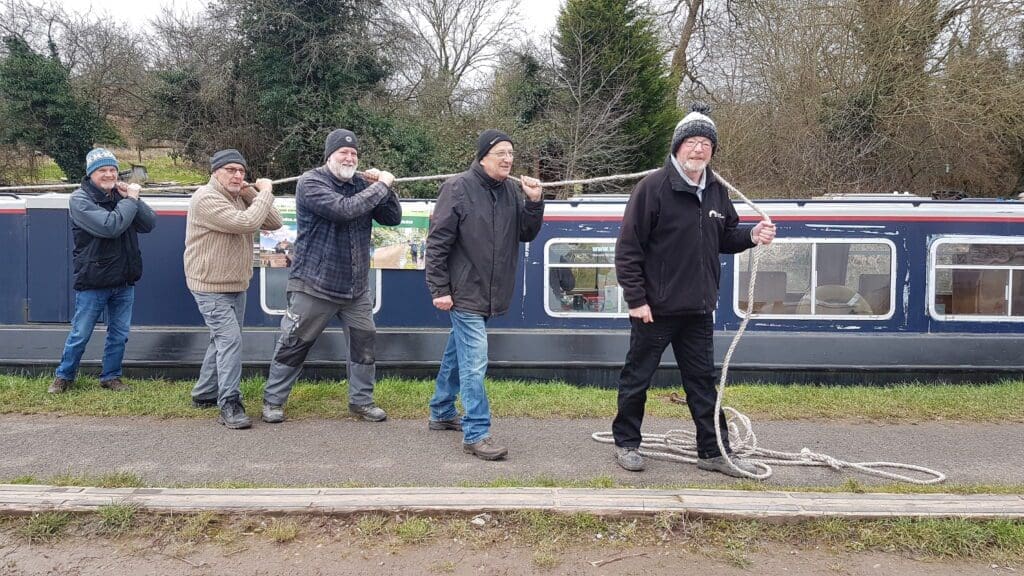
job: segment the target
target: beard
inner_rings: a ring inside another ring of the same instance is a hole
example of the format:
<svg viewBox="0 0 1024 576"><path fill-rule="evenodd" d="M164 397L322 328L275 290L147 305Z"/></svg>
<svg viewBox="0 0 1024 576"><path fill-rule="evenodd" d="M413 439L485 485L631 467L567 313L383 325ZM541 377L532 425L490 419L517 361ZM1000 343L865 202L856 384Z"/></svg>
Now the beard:
<svg viewBox="0 0 1024 576"><path fill-rule="evenodd" d="M697 160L687 160L682 164L684 171L689 172L703 172L709 162Z"/></svg>
<svg viewBox="0 0 1024 576"><path fill-rule="evenodd" d="M339 179L345 181L351 180L355 173L357 168L357 165L348 166L330 159L329 158L327 165L330 172Z"/></svg>

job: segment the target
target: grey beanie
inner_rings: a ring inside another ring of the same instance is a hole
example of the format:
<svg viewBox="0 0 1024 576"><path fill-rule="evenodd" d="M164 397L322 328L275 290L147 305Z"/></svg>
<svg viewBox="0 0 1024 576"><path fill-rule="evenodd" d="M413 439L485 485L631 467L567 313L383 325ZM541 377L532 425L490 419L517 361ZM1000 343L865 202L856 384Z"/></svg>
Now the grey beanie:
<svg viewBox="0 0 1024 576"><path fill-rule="evenodd" d="M499 130L493 129L488 129L481 133L478 139L477 161L482 160L483 157L487 155L491 148L503 141L512 142L511 138L505 133Z"/></svg>
<svg viewBox="0 0 1024 576"><path fill-rule="evenodd" d="M324 148L324 162L337 150L344 147L349 147L358 151L358 141L356 136L352 131L345 129L335 129L326 137Z"/></svg>
<svg viewBox="0 0 1024 576"><path fill-rule="evenodd" d="M211 173L226 165L232 163L236 163L241 165L247 169L247 164L245 159L241 153L235 149L224 149L216 152L210 157Z"/></svg>
<svg viewBox="0 0 1024 576"><path fill-rule="evenodd" d="M675 155L678 149L684 140L691 137L706 137L712 142L712 156L717 148L717 131L713 120L707 115L710 111L710 107L706 104L701 102L694 102L690 108L691 112L686 115L676 126L673 135L671 146L671 154Z"/></svg>

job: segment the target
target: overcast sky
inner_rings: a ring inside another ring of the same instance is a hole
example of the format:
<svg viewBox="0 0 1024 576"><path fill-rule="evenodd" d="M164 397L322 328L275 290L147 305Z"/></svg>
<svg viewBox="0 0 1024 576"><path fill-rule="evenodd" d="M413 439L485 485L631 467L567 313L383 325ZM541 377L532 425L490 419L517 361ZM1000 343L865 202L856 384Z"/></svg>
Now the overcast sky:
<svg viewBox="0 0 1024 576"><path fill-rule="evenodd" d="M162 6L172 6L176 12L186 11L197 12L206 4L206 0L63 0L58 2L69 10L79 12L108 13L116 16L118 20L130 20L144 23L157 14ZM524 23L535 27L531 32L534 37L539 39L553 28L558 11L564 0L520 0Z"/></svg>

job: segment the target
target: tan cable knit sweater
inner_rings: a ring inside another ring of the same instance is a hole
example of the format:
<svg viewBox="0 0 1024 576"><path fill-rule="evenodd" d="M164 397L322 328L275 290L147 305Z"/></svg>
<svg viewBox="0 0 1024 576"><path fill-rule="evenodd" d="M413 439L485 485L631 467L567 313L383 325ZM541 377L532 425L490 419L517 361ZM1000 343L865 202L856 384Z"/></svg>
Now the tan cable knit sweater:
<svg viewBox="0 0 1024 576"><path fill-rule="evenodd" d="M184 268L188 287L191 291L222 293L247 291L252 276L253 260L253 233L258 230L276 230L282 226L281 216L273 206L273 194L269 191L255 194L252 189L244 189L237 198L225 190L212 175L209 183L196 190L191 199L187 216L184 258Z"/></svg>

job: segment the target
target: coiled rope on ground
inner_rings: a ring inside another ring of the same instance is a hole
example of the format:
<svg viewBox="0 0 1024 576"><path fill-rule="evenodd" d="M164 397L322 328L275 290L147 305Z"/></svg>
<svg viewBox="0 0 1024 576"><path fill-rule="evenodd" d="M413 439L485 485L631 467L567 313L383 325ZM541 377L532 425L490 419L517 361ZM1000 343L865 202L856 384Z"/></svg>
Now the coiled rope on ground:
<svg viewBox="0 0 1024 576"><path fill-rule="evenodd" d="M921 466L896 462L849 462L803 448L798 452L782 452L759 447L749 417L730 407L722 407L729 366L736 348L746 329L752 315L757 272L762 249L755 246L752 257L746 311L724 357L720 376L716 389L714 424L718 448L729 466L741 476L757 480L765 480L773 474L772 465L787 466L827 466L837 471L849 469L865 474L895 481L924 485L939 483L947 479L943 473ZM662 434L643 434L639 453L649 458L686 463L696 463L698 455L695 432L675 429ZM641 172L590 178L540 183L541 187L549 188L643 178L658 169ZM734 454L752 463L760 472L750 473L735 466L725 449L720 427L720 417L723 412L727 415L726 422L729 442ZM770 221L769 215L715 171L717 180L765 220ZM0 191L44 189L76 189L79 184L53 185L0 187ZM444 174L396 178L396 183L445 180L458 174ZM194 190L200 186L181 186L146 187L143 191ZM597 432L591 435L596 442L614 444L612 432ZM271 181L275 185L297 181L300 177L291 177ZM893 470L901 470L919 473L921 477L898 473Z"/></svg>

